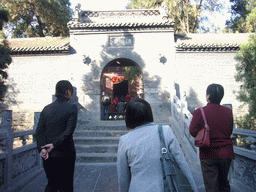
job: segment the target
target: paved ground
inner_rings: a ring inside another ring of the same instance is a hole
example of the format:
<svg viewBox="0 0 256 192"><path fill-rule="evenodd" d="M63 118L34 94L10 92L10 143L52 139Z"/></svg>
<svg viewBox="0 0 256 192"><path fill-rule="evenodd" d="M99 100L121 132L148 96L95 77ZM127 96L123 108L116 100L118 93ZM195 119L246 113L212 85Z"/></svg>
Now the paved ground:
<svg viewBox="0 0 256 192"><path fill-rule="evenodd" d="M74 183L74 191L77 192L117 192L118 190L117 180L116 163L97 163L84 164L78 163L80 164L76 164L75 170ZM22 192L43 192L47 182L44 172L41 174L21 191ZM201 176L197 172L193 172L196 181L198 186L202 186L202 180ZM202 192L205 190L200 190L200 192Z"/></svg>
<svg viewBox="0 0 256 192"><path fill-rule="evenodd" d="M81 163L77 163L75 167L74 186L74 192L118 192L117 180L116 163L91 163L87 164ZM44 172L43 172L22 190L21 192L43 192L47 182ZM196 183L198 187L199 192L205 192L201 173L191 167L192 172ZM232 189L232 192L239 192L239 190Z"/></svg>

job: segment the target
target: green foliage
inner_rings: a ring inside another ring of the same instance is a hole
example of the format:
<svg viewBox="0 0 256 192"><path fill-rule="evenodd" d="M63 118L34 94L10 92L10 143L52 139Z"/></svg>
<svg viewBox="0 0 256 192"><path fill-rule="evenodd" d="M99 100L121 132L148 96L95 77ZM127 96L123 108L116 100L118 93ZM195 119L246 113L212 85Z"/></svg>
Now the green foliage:
<svg viewBox="0 0 256 192"><path fill-rule="evenodd" d="M5 84L5 80L7 79L8 75L6 71L6 70L12 61L10 54L11 54L11 51L8 45L7 40L3 39L1 43L0 41L0 101L3 101L4 96L7 89L7 87ZM5 11L1 11L0 9L0 23L3 24L3 22L8 21L8 13Z"/></svg>
<svg viewBox="0 0 256 192"><path fill-rule="evenodd" d="M10 14L9 22L13 32L13 37L17 38L22 37L34 37L57 36L68 36L69 32L67 25L68 21L70 21L72 16L72 9L70 8L70 4L69 0L2 0L1 6L9 12Z"/></svg>
<svg viewBox="0 0 256 192"><path fill-rule="evenodd" d="M202 17L202 12L204 11L208 11L211 13L215 12L219 12L223 7L219 0L196 0L192 2L193 1L185 0L130 0L130 2L127 7L128 8L139 8L143 9L143 8L147 9L152 8L158 8L161 4L164 1L169 8L169 12L170 18L174 20L175 22L175 33L196 33L199 28L200 21L207 20L207 18L206 17Z"/></svg>
<svg viewBox="0 0 256 192"><path fill-rule="evenodd" d="M256 30L256 1L254 0L230 0L231 4L231 12L232 14L230 20L229 20L226 22L227 28L231 29L232 32L238 32L243 33L247 32L248 33L255 32Z"/></svg>
<svg viewBox="0 0 256 192"><path fill-rule="evenodd" d="M9 15L7 11L5 10L0 10L0 29L1 31L3 27L3 23L5 22L8 22L8 15Z"/></svg>
<svg viewBox="0 0 256 192"><path fill-rule="evenodd" d="M236 81L242 83L240 91L238 93L237 98L241 101L248 105L249 113L243 117L240 117L242 118L236 120L237 125L241 128L248 129L256 129L256 74L256 34L254 34L250 36L248 43L244 44L240 46L240 50L237 54L236 59L239 62L236 66L236 70L237 72L235 76Z"/></svg>
<svg viewBox="0 0 256 192"><path fill-rule="evenodd" d="M137 78L140 78L141 74L140 68L136 66L131 66L129 67L125 67L125 76L130 82L131 86L134 85L135 81L136 83Z"/></svg>
<svg viewBox="0 0 256 192"><path fill-rule="evenodd" d="M249 144L246 140L246 136L242 136L238 135L236 139L237 145L235 146L240 147L246 149L247 149L251 150L250 143Z"/></svg>

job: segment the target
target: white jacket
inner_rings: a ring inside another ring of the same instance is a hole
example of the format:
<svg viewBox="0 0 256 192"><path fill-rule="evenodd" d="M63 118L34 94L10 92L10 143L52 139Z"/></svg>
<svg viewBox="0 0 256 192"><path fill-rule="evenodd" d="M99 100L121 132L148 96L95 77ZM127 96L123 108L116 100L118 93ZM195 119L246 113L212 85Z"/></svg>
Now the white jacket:
<svg viewBox="0 0 256 192"><path fill-rule="evenodd" d="M126 134L120 137L118 152L117 157L117 161L118 183L120 192L164 192L163 179L163 174L161 162L160 163L161 151L160 142L158 132L158 125L153 123L149 123L132 129ZM189 167L184 157L184 155L176 138L170 126L166 125L167 126L163 126L163 132L165 139L166 146L169 146L169 149L172 153L176 161L181 169L187 177L191 185L193 190L196 192L197 188L191 172Z"/></svg>

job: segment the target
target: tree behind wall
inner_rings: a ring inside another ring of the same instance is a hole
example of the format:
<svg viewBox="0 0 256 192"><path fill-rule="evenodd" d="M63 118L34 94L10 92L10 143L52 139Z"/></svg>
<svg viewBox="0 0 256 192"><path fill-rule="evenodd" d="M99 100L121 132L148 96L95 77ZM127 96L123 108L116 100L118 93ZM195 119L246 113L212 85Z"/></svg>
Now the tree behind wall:
<svg viewBox="0 0 256 192"><path fill-rule="evenodd" d="M248 105L248 112L245 116L241 117L236 120L237 125L239 128L248 129L256 129L256 74L256 34L254 34L250 36L250 37L247 44L244 44L240 46L240 50L237 55L235 59L239 62L236 66L236 68L237 72L235 77L237 82L241 82L242 83L241 88L237 95L238 100L242 101L243 102Z"/></svg>
<svg viewBox="0 0 256 192"><path fill-rule="evenodd" d="M139 8L143 9L158 8L164 2L165 2L169 9L169 14L171 19L175 21L175 33L196 33L200 27L199 26L201 21L205 20L209 20L208 19L207 17L202 15L202 11L207 11L211 13L215 12L219 12L222 10L223 6L220 1L221 0L196 0L192 2L193 1L187 0L130 0L130 1L127 7L130 8ZM209 30L209 29L202 27L201 29L205 31Z"/></svg>
<svg viewBox="0 0 256 192"><path fill-rule="evenodd" d="M231 6L231 16L230 20L226 21L226 27L227 25L226 31L228 31L230 29L232 32L247 33L255 32L256 30L256 1L254 0L230 0Z"/></svg>
<svg viewBox="0 0 256 192"><path fill-rule="evenodd" d="M14 0L1 0L0 7L4 8L11 14L9 19L10 25L9 27L13 33L13 37L17 38L28 37L34 37L57 36L68 36L69 32L67 25L68 21L70 21L72 17L72 9L70 8L70 4L69 0L18 0L20 1Z"/></svg>
<svg viewBox="0 0 256 192"><path fill-rule="evenodd" d="M12 61L10 54L11 54L11 51L8 45L7 40L3 39L1 43L0 41L0 102L3 101L7 88L6 82L5 82L8 76L6 70ZM2 27L4 23L8 21L8 12L5 10L1 10L0 8L0 32L2 32ZM0 39L1 41L1 37Z"/></svg>

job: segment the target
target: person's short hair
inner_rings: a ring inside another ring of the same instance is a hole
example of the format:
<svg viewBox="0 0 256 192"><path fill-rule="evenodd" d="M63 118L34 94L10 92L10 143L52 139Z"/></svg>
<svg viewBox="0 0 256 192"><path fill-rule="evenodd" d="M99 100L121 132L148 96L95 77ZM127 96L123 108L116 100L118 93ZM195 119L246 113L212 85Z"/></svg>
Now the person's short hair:
<svg viewBox="0 0 256 192"><path fill-rule="evenodd" d="M127 106L126 110L126 114L125 121L127 128L131 129L135 129L134 128L147 123L153 122L153 115L152 110L150 104L146 101L140 98L134 98L136 99L132 99Z"/></svg>
<svg viewBox="0 0 256 192"><path fill-rule="evenodd" d="M65 93L67 93L68 90L70 90L73 95L73 87L71 83L69 81L65 80L63 80L59 81L56 85L56 90L55 95L57 98L60 97L64 97Z"/></svg>
<svg viewBox="0 0 256 192"><path fill-rule="evenodd" d="M208 86L206 92L207 96L208 94L210 95L209 99L210 103L220 104L221 101L224 95L224 89L222 85L218 84L212 84Z"/></svg>

